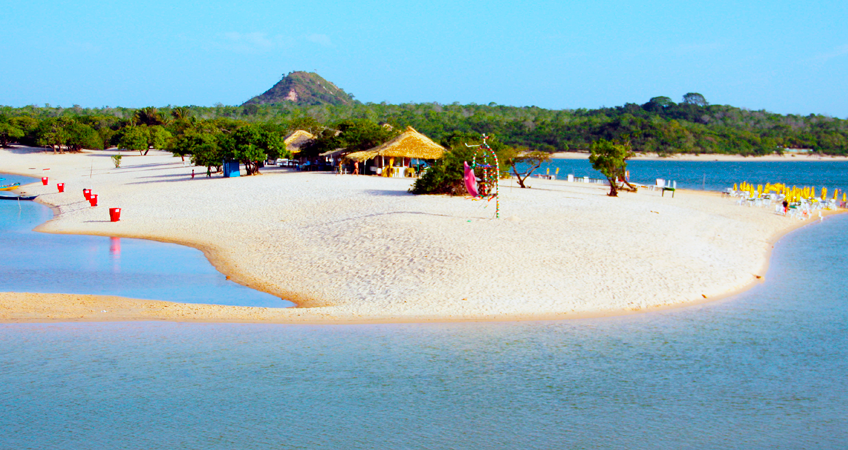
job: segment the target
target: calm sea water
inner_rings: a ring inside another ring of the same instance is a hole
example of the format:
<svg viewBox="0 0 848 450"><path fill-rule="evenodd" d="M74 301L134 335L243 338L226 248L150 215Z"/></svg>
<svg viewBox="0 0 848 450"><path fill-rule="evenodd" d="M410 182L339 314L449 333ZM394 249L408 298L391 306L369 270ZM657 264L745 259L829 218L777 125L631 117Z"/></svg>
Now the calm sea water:
<svg viewBox="0 0 848 450"><path fill-rule="evenodd" d="M0 324L0 448L221 448L645 448L778 448L844 448L848 435L848 303L843 289L848 278L848 216L836 216L789 234L777 244L764 283L732 299L663 312L603 319L551 322L314 326L148 323Z"/></svg>
<svg viewBox="0 0 848 450"><path fill-rule="evenodd" d="M848 161L753 162L729 162L707 161L692 162L682 161L657 161L635 160L627 162L632 182L650 185L655 184L656 179L675 180L679 188L721 191L743 181L755 184L778 183L801 186L827 187L830 192L835 188L848 189ZM580 177L586 176L603 180L603 176L592 168L588 160L555 159L540 168L535 174L555 173L559 169L559 178L564 179L570 174Z"/></svg>
<svg viewBox="0 0 848 450"><path fill-rule="evenodd" d="M136 239L46 234L31 231L34 227L51 219L54 213L48 208L38 203L0 200L0 245L4 262L0 266L0 292L68 293L106 295L117 295L134 298L166 300L188 303L205 303L246 306L286 307L294 304L266 293L253 290L230 281L213 267L201 252L195 249L178 245ZM4 174L2 183L19 180L28 183L36 180Z"/></svg>

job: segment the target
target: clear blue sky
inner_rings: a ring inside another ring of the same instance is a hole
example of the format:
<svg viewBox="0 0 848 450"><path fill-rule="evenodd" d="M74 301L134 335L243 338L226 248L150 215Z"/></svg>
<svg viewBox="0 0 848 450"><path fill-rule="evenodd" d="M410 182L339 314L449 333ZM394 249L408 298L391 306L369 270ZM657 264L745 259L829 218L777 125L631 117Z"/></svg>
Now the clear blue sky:
<svg viewBox="0 0 848 450"><path fill-rule="evenodd" d="M678 103L686 92L698 92L714 103L793 114L825 114L848 119L848 1L608 1L554 2L368 1L223 1L187 2L179 0L138 2L6 0L0 20L0 105L22 106L30 104L92 107L239 104L265 91L291 70L315 71L364 102L491 103L559 109L590 108L646 102L652 96L666 95Z"/></svg>

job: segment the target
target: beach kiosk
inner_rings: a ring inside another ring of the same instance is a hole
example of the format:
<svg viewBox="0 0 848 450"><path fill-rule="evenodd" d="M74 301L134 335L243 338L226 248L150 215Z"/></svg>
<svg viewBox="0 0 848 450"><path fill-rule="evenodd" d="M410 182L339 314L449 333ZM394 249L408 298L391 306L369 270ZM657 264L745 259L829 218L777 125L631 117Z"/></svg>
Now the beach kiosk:
<svg viewBox="0 0 848 450"><path fill-rule="evenodd" d="M240 167L239 162L234 160L228 161L224 160L222 164L223 168L223 175L225 178L238 177L240 176Z"/></svg>
<svg viewBox="0 0 848 450"><path fill-rule="evenodd" d="M392 177L414 176L415 172L411 165L412 159L425 160L433 160L442 158L446 149L433 141L410 126L408 126L405 131L395 138L381 145L368 150L350 153L344 157L347 161L362 162L373 160L373 164L369 164L372 173L383 176Z"/></svg>

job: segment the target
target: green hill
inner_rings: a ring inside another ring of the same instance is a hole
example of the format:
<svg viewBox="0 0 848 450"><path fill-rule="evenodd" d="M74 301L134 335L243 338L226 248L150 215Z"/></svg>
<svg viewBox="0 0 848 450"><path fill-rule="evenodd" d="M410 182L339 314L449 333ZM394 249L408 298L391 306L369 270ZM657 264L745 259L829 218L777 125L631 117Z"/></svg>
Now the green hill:
<svg viewBox="0 0 848 450"><path fill-rule="evenodd" d="M315 73L303 72L290 72L271 88L262 94L252 98L242 105L290 103L301 106L321 105L325 104L336 105L351 105L355 103L352 96Z"/></svg>

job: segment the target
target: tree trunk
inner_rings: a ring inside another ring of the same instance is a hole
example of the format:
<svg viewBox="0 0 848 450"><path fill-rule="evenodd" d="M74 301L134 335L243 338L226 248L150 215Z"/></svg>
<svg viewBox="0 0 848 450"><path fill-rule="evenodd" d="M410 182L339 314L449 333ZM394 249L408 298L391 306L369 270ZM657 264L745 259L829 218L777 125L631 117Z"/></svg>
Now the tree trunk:
<svg viewBox="0 0 848 450"><path fill-rule="evenodd" d="M609 193L608 196L615 197L617 197L618 191L615 178L611 178L607 177L608 180L611 188Z"/></svg>
<svg viewBox="0 0 848 450"><path fill-rule="evenodd" d="M513 164L513 172L517 179L518 185L519 183L520 188L526 188L525 184L524 183L525 179L530 175L528 174L523 178L519 175Z"/></svg>

